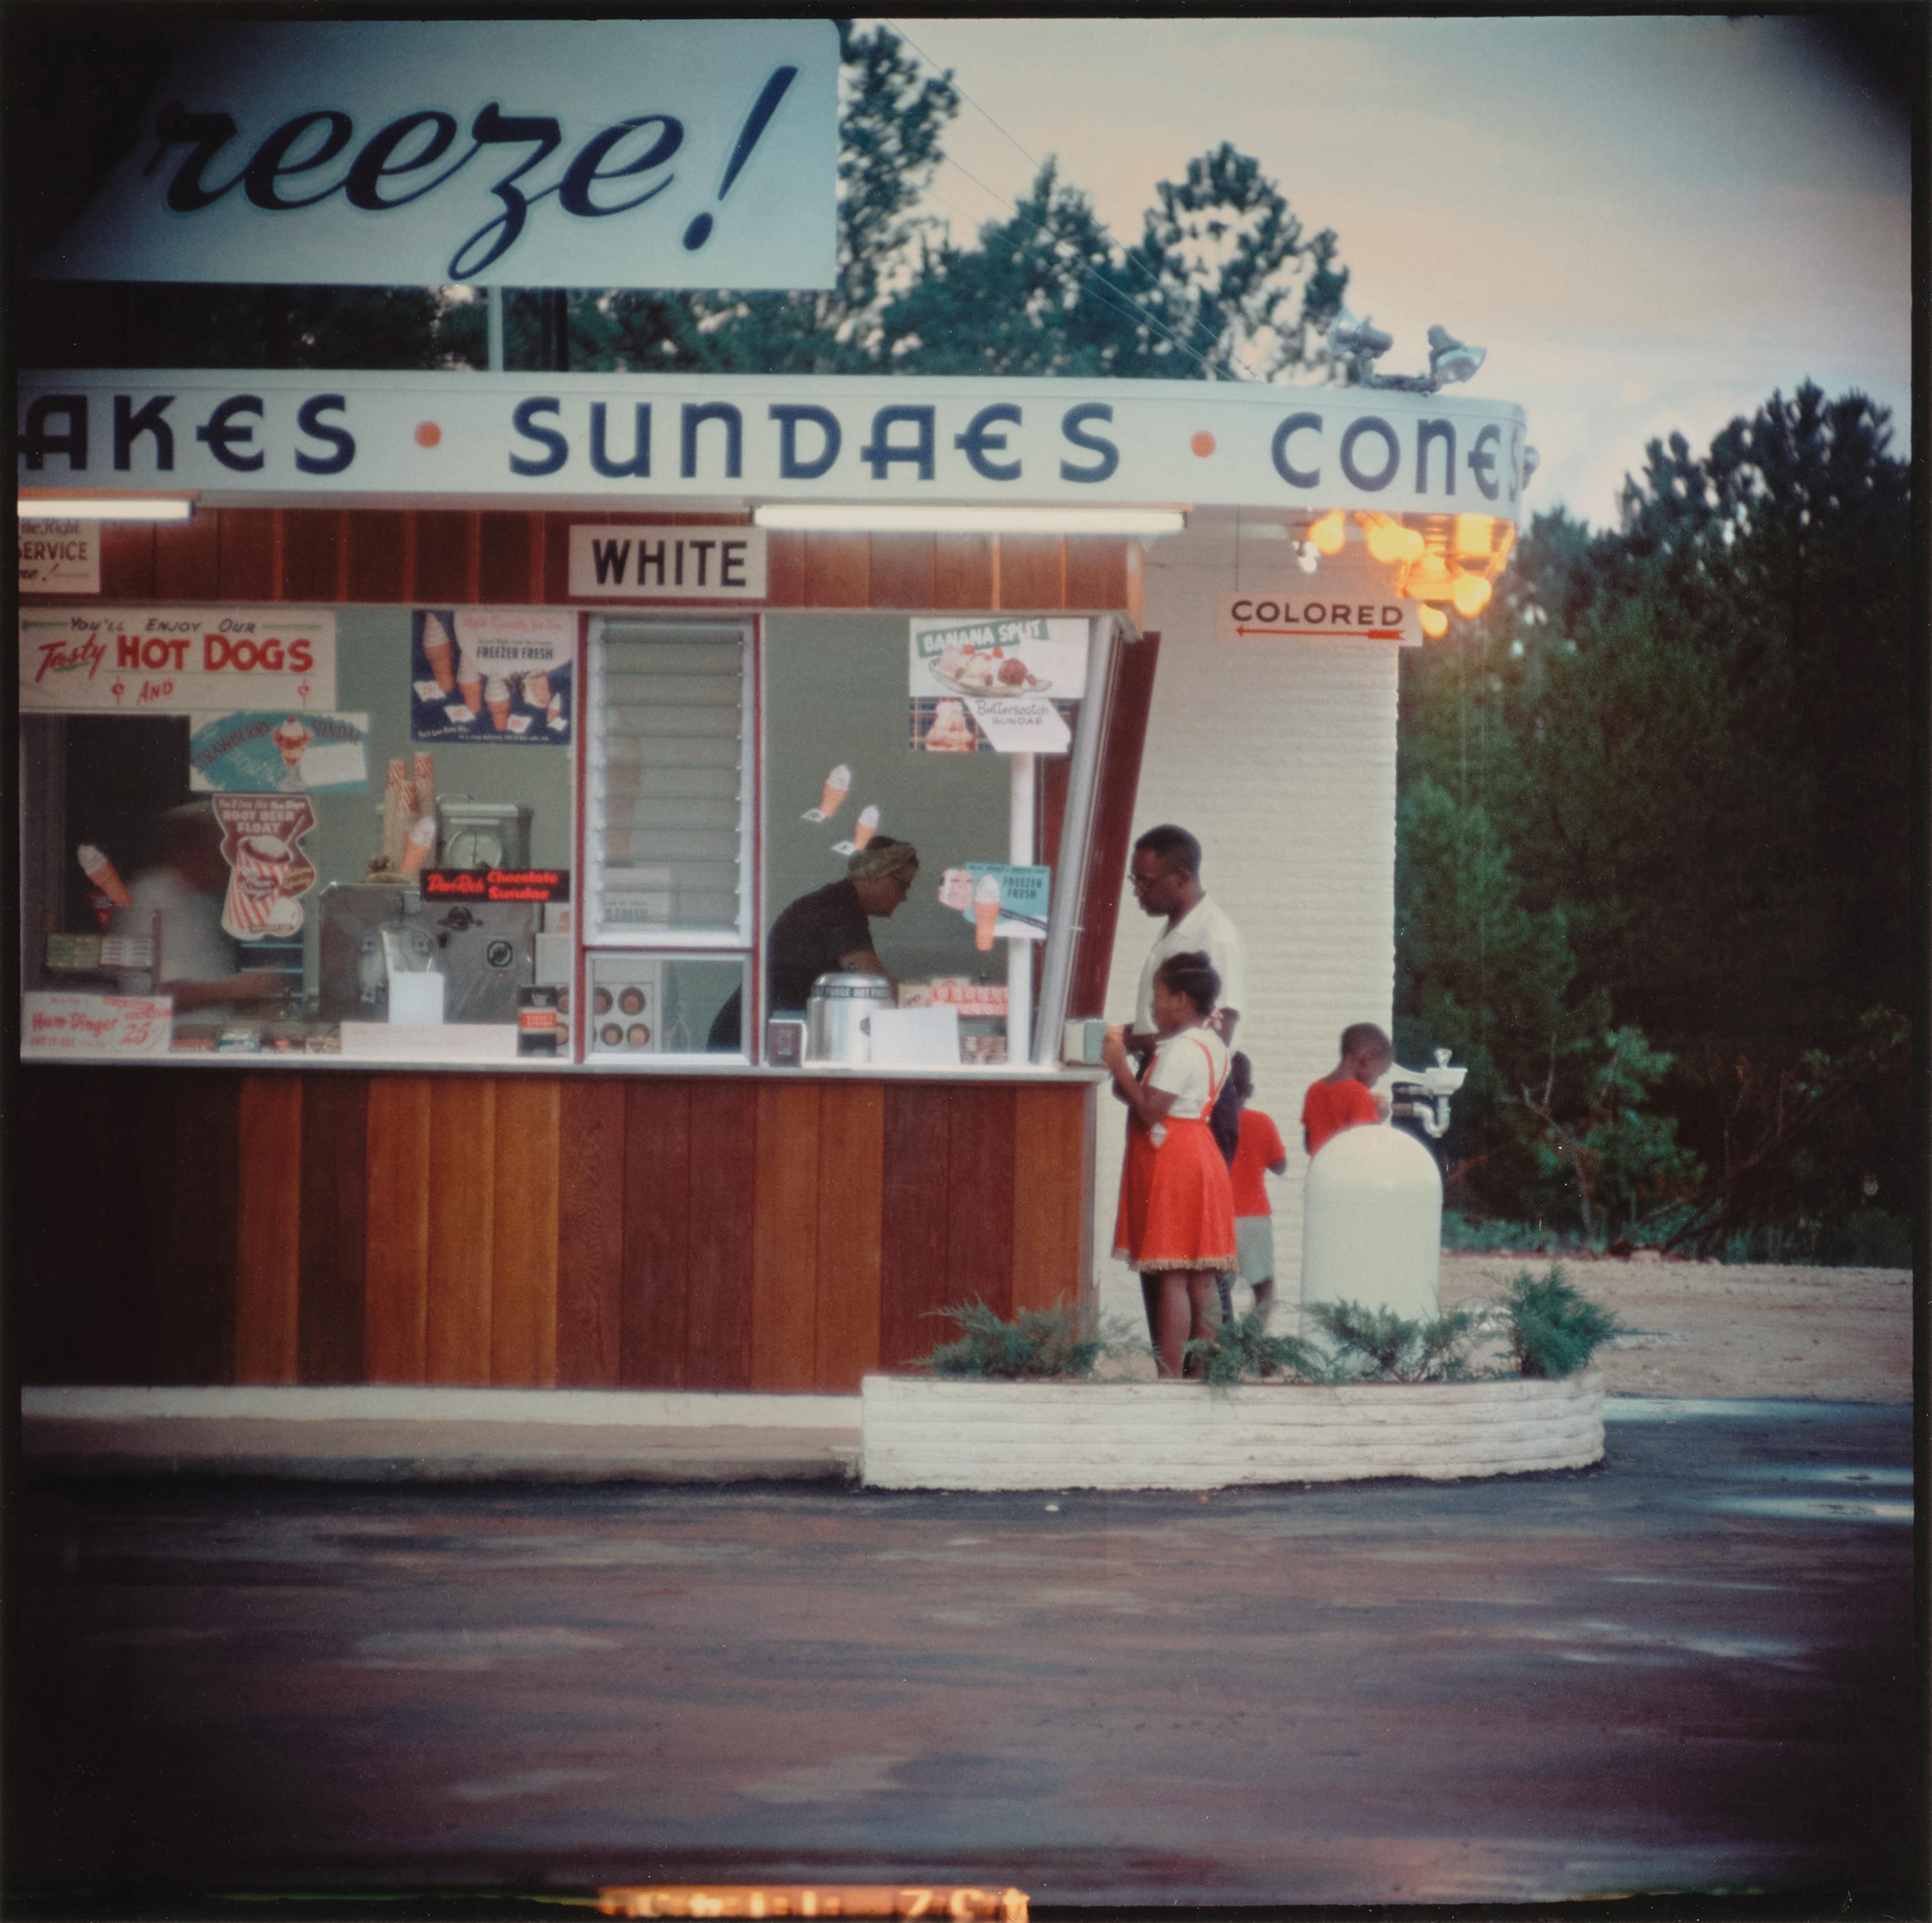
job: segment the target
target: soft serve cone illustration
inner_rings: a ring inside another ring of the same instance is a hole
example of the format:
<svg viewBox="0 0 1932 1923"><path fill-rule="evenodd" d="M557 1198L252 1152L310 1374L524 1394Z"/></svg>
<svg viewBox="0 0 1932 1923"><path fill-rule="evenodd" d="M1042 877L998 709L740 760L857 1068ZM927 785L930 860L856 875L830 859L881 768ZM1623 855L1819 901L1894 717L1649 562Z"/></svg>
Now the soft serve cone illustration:
<svg viewBox="0 0 1932 1923"><path fill-rule="evenodd" d="M994 945L994 930L999 916L1002 894L999 878L993 874L982 874L974 890L973 902L976 948L982 952L991 950Z"/></svg>
<svg viewBox="0 0 1932 1923"><path fill-rule="evenodd" d="M833 844L833 852L848 857L866 848L878 831L880 821L880 809L876 804L868 804L858 814L852 838Z"/></svg>
<svg viewBox="0 0 1932 1923"><path fill-rule="evenodd" d="M804 812L802 819L817 822L829 820L836 815L842 808L852 783L852 772L848 765L840 764L832 768L826 778L818 807Z"/></svg>

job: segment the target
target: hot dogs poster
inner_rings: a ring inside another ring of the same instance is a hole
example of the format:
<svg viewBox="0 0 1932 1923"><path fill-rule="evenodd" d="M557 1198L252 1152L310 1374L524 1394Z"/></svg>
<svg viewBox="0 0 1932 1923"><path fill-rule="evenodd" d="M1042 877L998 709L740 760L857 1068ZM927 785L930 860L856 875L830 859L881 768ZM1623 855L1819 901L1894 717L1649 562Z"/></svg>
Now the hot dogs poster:
<svg viewBox="0 0 1932 1923"><path fill-rule="evenodd" d="M1070 724L1084 685L1089 626L1083 620L986 617L976 620L914 620L910 625L909 686L913 746L926 751L1064 753L1070 744Z"/></svg>
<svg viewBox="0 0 1932 1923"><path fill-rule="evenodd" d="M410 664L412 736L415 742L466 741L504 746L568 746L571 736L577 617L572 610L436 608L412 610Z"/></svg>

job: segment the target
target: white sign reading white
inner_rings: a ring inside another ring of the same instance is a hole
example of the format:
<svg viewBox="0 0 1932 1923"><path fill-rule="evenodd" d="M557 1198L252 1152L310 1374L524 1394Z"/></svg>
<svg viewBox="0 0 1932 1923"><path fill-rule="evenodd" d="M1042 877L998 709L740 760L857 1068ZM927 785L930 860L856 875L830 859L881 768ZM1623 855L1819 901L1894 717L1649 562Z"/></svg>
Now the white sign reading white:
<svg viewBox="0 0 1932 1923"><path fill-rule="evenodd" d="M1219 640L1357 640L1394 641L1403 646L1420 646L1423 640L1418 601L1399 597L1384 586L1358 580L1326 584L1318 578L1297 586L1221 595L1216 602L1216 636Z"/></svg>
<svg viewBox="0 0 1932 1923"><path fill-rule="evenodd" d="M336 628L333 612L299 608L221 607L209 608L22 609L20 613L19 700L22 710L176 712L331 710L336 705Z"/></svg>
<svg viewBox="0 0 1932 1923"><path fill-rule="evenodd" d="M766 536L763 529L728 524L676 526L574 525L569 530L568 590L573 598L620 598L633 600L763 600L766 592Z"/></svg>
<svg viewBox="0 0 1932 1923"><path fill-rule="evenodd" d="M1352 509L1473 514L1518 523L1528 458L1522 410L1505 400L1354 388L1285 388L1257 382L845 376L212 371L32 374L19 382L18 476L22 486L201 490L203 500L323 495L489 496L539 502L621 490L628 506L710 496L806 502L1234 505L1286 512Z"/></svg>
<svg viewBox="0 0 1932 1923"><path fill-rule="evenodd" d="M96 595L100 592L100 568L98 524L73 519L21 519L18 522L18 586L25 593Z"/></svg>
<svg viewBox="0 0 1932 1923"><path fill-rule="evenodd" d="M172 1031L172 1004L171 998L134 998L58 992L34 992L22 996L22 1054L26 1058L125 1058L164 1055L168 1052Z"/></svg>
<svg viewBox="0 0 1932 1923"><path fill-rule="evenodd" d="M176 62L118 166L34 269L63 279L320 284L822 288L834 284L839 40L830 20L229 20L212 24Z"/></svg>

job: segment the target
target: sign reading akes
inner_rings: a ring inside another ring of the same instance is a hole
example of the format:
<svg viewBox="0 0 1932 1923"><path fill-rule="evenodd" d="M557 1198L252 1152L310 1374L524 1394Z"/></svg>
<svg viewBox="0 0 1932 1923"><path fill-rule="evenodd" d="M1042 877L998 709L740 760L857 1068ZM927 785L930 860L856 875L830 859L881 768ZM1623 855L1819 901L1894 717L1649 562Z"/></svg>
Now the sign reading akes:
<svg viewBox="0 0 1932 1923"><path fill-rule="evenodd" d="M136 140L88 205L33 268L44 278L258 284L826 289L834 284L838 37L830 20L286 20L208 24L156 88Z"/></svg>

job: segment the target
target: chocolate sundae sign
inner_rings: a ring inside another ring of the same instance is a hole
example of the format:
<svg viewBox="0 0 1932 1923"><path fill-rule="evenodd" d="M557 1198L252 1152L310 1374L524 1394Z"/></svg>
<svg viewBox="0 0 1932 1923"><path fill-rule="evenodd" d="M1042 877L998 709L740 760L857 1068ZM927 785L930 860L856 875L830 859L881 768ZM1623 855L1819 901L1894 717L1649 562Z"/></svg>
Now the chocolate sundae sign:
<svg viewBox="0 0 1932 1923"><path fill-rule="evenodd" d="M969 622L915 620L910 624L909 681L914 742L926 752L1066 752L1070 744L1070 721L1084 686L1089 625L1080 619L988 617Z"/></svg>

